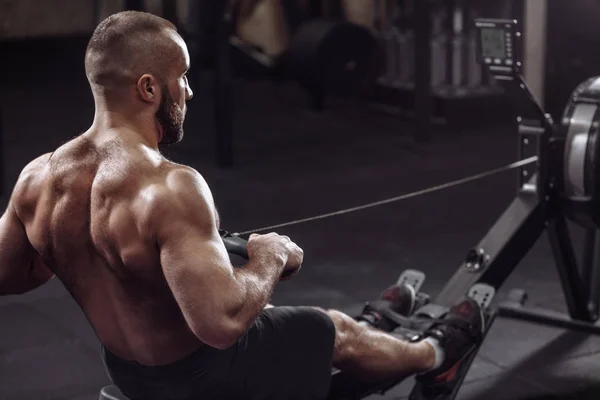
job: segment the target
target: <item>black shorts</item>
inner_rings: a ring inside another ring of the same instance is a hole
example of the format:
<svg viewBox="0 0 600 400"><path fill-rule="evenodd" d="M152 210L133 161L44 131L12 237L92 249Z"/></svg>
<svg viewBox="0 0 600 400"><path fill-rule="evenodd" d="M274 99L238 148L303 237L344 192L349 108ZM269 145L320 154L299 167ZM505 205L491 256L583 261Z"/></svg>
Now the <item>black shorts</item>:
<svg viewBox="0 0 600 400"><path fill-rule="evenodd" d="M327 314L309 307L275 307L263 311L245 335L231 348L222 350L206 347L183 359L168 365L151 367L123 360L103 348L104 363L109 376L115 385L127 396L133 400L184 400L235 399L288 400L321 399L326 398L330 384L335 335L335 326Z"/></svg>

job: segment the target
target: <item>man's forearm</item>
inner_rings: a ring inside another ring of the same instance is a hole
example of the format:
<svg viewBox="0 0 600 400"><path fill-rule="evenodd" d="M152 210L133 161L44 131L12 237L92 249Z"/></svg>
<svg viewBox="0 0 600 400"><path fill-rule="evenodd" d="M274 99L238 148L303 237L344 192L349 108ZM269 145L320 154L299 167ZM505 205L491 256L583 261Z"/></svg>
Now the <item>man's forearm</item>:
<svg viewBox="0 0 600 400"><path fill-rule="evenodd" d="M271 297L275 287L279 281L285 264L284 260L276 257L257 257L246 264L243 268L239 268L235 270L236 279L241 289L241 305L238 309L235 316L244 326L248 327L253 323L255 318L265 307L268 303Z"/></svg>

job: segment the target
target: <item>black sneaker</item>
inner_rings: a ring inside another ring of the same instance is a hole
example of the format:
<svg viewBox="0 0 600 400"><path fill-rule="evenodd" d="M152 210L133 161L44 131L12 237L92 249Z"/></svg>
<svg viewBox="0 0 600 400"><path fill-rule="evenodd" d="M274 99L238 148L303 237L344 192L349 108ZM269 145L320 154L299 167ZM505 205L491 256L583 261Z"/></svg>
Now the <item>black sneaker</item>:
<svg viewBox="0 0 600 400"><path fill-rule="evenodd" d="M389 287L381 293L379 300L387 303L391 310L403 316L409 316L414 312L417 301L417 294L413 286L403 283L405 284L396 284Z"/></svg>
<svg viewBox="0 0 600 400"><path fill-rule="evenodd" d="M413 286L406 284L396 284L389 287L381 293L378 300L366 304L361 315L357 320L364 321L377 328L384 331L389 332L398 327L398 323L394 322L390 315L394 313L404 316L409 316L413 313L417 303L417 299L416 292Z"/></svg>
<svg viewBox="0 0 600 400"><path fill-rule="evenodd" d="M476 301L471 298L467 298L451 308L449 312L445 315L422 335L416 339L417 341L429 337L437 339L444 352L444 361L440 367L422 374L417 375L418 380L429 385L440 385L451 384L456 377L462 362L466 359L481 341L485 327L485 319L482 309Z"/></svg>

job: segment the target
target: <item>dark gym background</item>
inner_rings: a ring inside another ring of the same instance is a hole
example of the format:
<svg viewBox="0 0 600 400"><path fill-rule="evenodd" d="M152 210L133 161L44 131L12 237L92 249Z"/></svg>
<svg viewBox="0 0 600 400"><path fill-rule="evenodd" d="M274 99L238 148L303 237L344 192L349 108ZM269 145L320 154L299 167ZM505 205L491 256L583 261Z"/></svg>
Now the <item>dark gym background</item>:
<svg viewBox="0 0 600 400"><path fill-rule="evenodd" d="M383 104L388 97L373 89L372 97L330 97L323 113L311 110L305 91L293 82L243 78L243 72L231 82L214 71L219 62L208 56L194 65L193 87L196 97L190 102L183 143L164 150L169 157L197 168L212 187L225 230L241 231L351 207L444 183L516 161L516 134L512 120L500 107L506 99L494 95L484 112L488 118L471 125L469 118L482 110L467 102L448 100L428 116L426 104L439 104L434 91L408 93L421 99L412 108L401 102ZM373 298L406 268L420 269L429 275L424 291L434 295L450 277L470 247L476 244L513 198L516 190L516 173L512 171L447 190L364 211L281 229L306 250L304 271L294 280L280 285L273 300L274 304L306 304L337 308L355 315L365 301ZM123 9L124 2L106 1L96 10L92 1L66 0L0 0L0 101L4 190L0 202L3 208L20 171L31 160L87 129L93 118L93 101L83 72L83 54L96 17ZM0 400L84 400L97 398L100 387L109 383L101 363L98 342L84 317L57 279L25 296L0 298ZM499 319L485 342L458 397L462 399L597 399L600 392L600 339L531 324ZM544 63L543 98L549 112L558 119L572 89L585 78L599 74L600 6L593 0L548 1L548 15L527 19L547 23L547 59ZM564 311L564 303L547 240L541 240L511 276L499 298L512 287L528 289L531 304ZM482 2L483 17L524 17L525 0ZM188 43L193 52L216 31L201 31L215 21L205 12L183 21L187 30L205 38ZM229 122L233 130L233 167L219 167L216 133L227 134ZM410 387L409 380L384 396L389 399L404 399ZM228 98L215 97L215 88L231 87L232 114L225 113ZM146 1L144 5L151 12L164 13L160 1ZM443 110L452 110L454 124L438 123ZM181 16L189 1L177 1L177 11Z"/></svg>

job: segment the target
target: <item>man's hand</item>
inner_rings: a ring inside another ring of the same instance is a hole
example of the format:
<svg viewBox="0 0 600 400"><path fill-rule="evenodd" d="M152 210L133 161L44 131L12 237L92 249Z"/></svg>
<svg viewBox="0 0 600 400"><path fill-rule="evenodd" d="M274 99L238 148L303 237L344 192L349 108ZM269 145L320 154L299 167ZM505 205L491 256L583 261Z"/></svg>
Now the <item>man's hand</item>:
<svg viewBox="0 0 600 400"><path fill-rule="evenodd" d="M302 266L304 254L303 250L293 242L288 236L284 236L274 233L270 233L265 235L252 234L249 238L247 246L248 255L250 260L264 257L269 258L273 257L282 260L285 266L283 270L281 280L286 280L290 279L298 273Z"/></svg>

